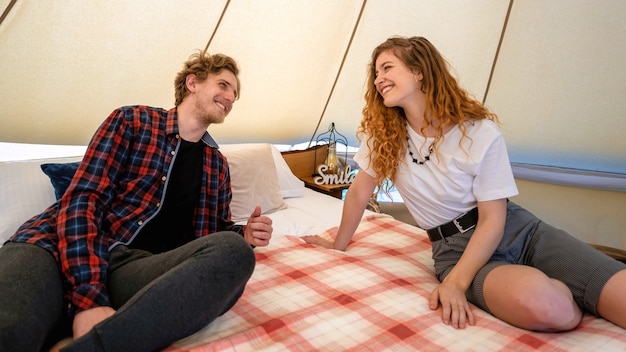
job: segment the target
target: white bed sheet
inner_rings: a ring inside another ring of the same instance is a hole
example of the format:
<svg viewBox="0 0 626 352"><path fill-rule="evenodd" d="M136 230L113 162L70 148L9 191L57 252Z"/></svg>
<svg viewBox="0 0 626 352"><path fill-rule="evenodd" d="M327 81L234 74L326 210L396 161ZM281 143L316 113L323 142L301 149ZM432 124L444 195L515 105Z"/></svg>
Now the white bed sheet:
<svg viewBox="0 0 626 352"><path fill-rule="evenodd" d="M343 205L343 201L307 188L303 197L291 198L285 198L287 208L267 215L273 220L274 236L289 235L301 236L321 233L332 227L339 225L341 218ZM366 210L364 216L373 215L373 212Z"/></svg>

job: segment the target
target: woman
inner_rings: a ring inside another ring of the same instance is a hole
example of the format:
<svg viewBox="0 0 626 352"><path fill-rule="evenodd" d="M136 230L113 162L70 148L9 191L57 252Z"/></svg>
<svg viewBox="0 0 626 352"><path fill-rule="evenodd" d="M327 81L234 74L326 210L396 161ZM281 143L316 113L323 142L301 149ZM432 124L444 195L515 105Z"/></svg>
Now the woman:
<svg viewBox="0 0 626 352"><path fill-rule="evenodd" d="M387 192L387 179L395 185L416 222L427 231L431 241L436 274L441 283L430 295L430 308L434 310L441 304L443 322L457 328L475 324L475 318L468 301L508 323L528 330L547 331L567 331L580 324L583 310L603 317L626 329L626 301L622 298L626 289L626 265L603 254L562 231L542 222L532 214L507 199L517 194L516 187L497 116L461 88L449 71L446 61L429 41L421 37L393 37L374 49L369 70L365 105L359 133L364 142L354 158L361 168L346 196L341 223L334 241L330 242L318 236L305 236L306 242L340 250L345 250L358 225L368 201L377 187Z"/></svg>

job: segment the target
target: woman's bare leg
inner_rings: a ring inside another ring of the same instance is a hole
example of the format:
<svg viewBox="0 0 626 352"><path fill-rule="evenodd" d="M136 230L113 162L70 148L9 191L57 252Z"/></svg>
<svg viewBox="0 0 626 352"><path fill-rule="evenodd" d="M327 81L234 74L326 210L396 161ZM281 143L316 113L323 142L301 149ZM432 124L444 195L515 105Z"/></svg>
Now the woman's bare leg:
<svg viewBox="0 0 626 352"><path fill-rule="evenodd" d="M483 293L485 301L492 314L502 320L520 328L537 331L565 331L570 330L578 326L582 318L582 312L574 300L572 294L566 285L559 281L550 278L536 268L520 265L503 265L492 270L484 280Z"/></svg>
<svg viewBox="0 0 626 352"><path fill-rule="evenodd" d="M604 318L625 329L626 329L626 270L621 270L609 279L601 292L597 306L598 313Z"/></svg>

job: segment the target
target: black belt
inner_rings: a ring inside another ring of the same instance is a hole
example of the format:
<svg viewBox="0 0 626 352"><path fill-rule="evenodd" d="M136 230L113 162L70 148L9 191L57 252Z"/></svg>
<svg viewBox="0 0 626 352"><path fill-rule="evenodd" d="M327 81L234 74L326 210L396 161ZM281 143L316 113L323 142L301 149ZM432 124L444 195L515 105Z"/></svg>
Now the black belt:
<svg viewBox="0 0 626 352"><path fill-rule="evenodd" d="M473 208L473 209L451 221L447 223L431 229L427 230L427 233L431 242L434 242L450 236L454 235L458 233L464 233L476 226L478 219L478 212L477 208Z"/></svg>

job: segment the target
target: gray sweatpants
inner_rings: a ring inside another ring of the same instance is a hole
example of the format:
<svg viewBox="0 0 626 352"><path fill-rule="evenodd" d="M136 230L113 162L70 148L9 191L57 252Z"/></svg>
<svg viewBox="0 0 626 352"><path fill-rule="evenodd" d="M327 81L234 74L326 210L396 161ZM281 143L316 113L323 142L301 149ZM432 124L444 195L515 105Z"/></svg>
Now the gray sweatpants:
<svg viewBox="0 0 626 352"><path fill-rule="evenodd" d="M154 255L144 251L117 246L110 253L107 287L113 308L117 310L113 316L96 325L90 332L66 347L63 351L152 351L162 349L177 340L193 334L230 309L240 297L254 269L255 257L251 248L241 236L232 232L219 232L193 241L174 250ZM0 249L0 351L32 351L45 350L58 339L71 333L71 322L66 315L67 308L63 298L63 281L56 262L51 254L42 248L28 244L8 243Z"/></svg>

